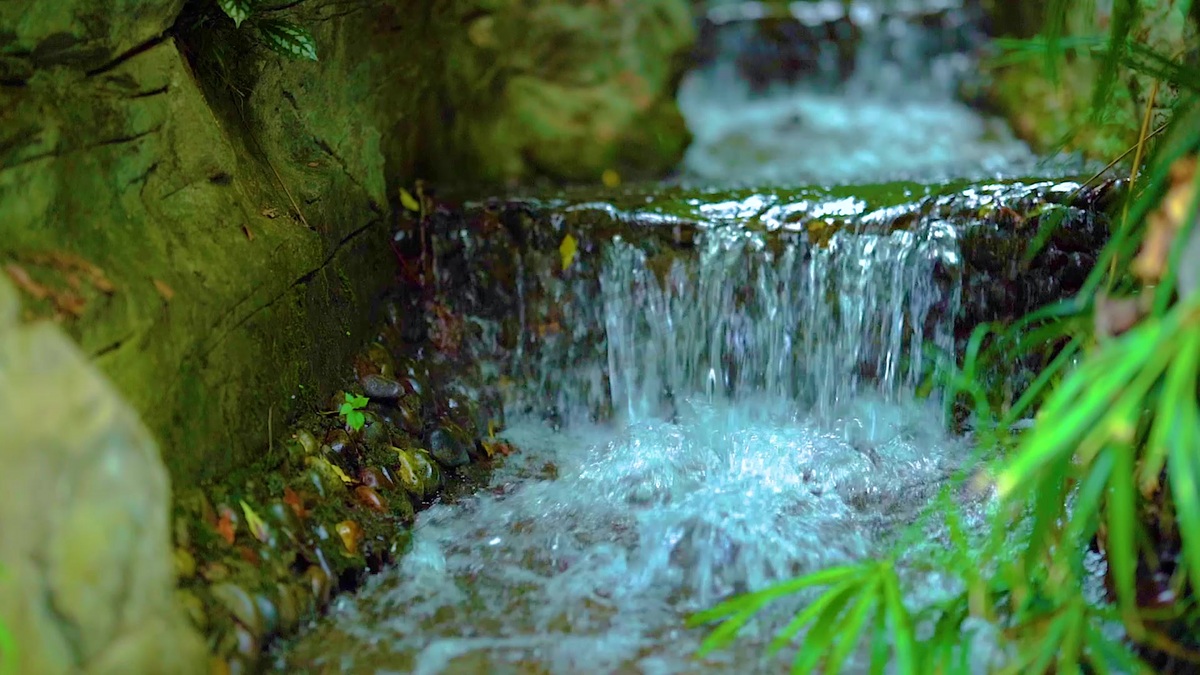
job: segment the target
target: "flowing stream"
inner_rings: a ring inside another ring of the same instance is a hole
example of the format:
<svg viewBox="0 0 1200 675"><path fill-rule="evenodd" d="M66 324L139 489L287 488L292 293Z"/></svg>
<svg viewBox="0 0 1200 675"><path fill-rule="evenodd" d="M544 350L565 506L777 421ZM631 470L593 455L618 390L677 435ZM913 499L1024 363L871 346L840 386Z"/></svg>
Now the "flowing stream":
<svg viewBox="0 0 1200 675"><path fill-rule="evenodd" d="M792 650L768 656L769 639L813 596L801 594L769 606L732 647L698 659L696 651L707 630L684 628L685 617L724 598L810 571L887 554L956 471L970 468L973 447L945 432L938 396L915 393L936 371L936 355L954 349L954 322L961 304L959 244L954 227L929 217L905 229L858 225L841 229L825 246L772 246L764 234L734 225L703 230L692 255L679 257L667 269L652 264L637 243L617 239L599 252L599 296L590 299L604 324L603 358L560 382L605 382L615 419L590 424L581 413L561 429L538 418L513 415L503 436L521 449L494 474L489 490L419 513L411 550L397 567L372 578L358 594L337 600L330 616L278 658L281 671L324 673L784 673ZM849 16L859 34L849 57L827 38L790 41L816 69L801 81L754 91L734 57L753 41L744 33L769 3L728 3L715 9L714 24L724 25L719 58L690 76L679 96L697 139L682 168L686 178L699 181L791 184L1002 176L1035 170L1053 174L1005 129L957 101L955 90L970 66L970 17L956 2L876 2L791 2L799 24L834 36ZM948 578L906 569L907 604L919 609L957 590ZM994 657L987 626L969 626L974 670L983 671ZM943 533L932 524L904 548L903 560L945 546ZM988 494L956 493L968 526L982 523ZM562 391L559 400L584 402L596 392ZM854 654L844 671L866 672L862 654ZM854 71L827 81L849 58Z"/></svg>
<svg viewBox="0 0 1200 675"><path fill-rule="evenodd" d="M353 644L307 661L318 672L373 673L593 673L778 672L781 663L765 657L765 644L807 597L782 600L731 650L697 660L694 654L705 632L681 627L687 615L735 593L758 589L794 575L885 553L971 452L969 445L943 433L937 402L914 398L913 389L932 363L925 346L953 348L952 327L959 303L957 243L953 231L932 220L914 231L838 234L827 247L790 246L771 252L762 236L731 227L705 232L694 260L681 259L662 275L648 267L642 250L619 240L608 248L601 275L607 358L605 367L618 420L554 429L539 419L517 419L503 435L522 449L493 476L492 489L453 504L437 504L418 516L413 549L396 569L376 577L356 596L339 601L322 632ZM913 578L909 600L916 608L954 589L935 575ZM969 520L983 518L984 500L964 500Z"/></svg>

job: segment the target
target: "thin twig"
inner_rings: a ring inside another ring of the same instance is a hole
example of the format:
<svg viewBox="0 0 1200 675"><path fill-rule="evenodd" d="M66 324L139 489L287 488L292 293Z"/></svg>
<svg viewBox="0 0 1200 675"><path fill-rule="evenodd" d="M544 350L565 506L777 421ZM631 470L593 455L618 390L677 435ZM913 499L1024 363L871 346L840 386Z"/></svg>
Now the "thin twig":
<svg viewBox="0 0 1200 675"><path fill-rule="evenodd" d="M1126 150L1110 162L1104 167L1085 181L1073 192L1067 197L1066 203L1072 201L1082 190L1111 169L1122 160L1130 154L1135 152L1139 146L1135 145ZM1146 137L1147 141L1166 129L1169 123L1164 123Z"/></svg>
<svg viewBox="0 0 1200 675"><path fill-rule="evenodd" d="M263 152L263 156L266 162L271 169L282 188L303 225L308 228L312 229L303 214L284 181L265 152Z"/></svg>
<svg viewBox="0 0 1200 675"><path fill-rule="evenodd" d="M1139 137L1129 179L1129 190L1132 190L1138 175L1148 137L1148 131L1159 87L1159 81L1155 80L1147 100L1143 119L1139 132ZM1117 256L1113 256L1110 261L1108 287L1110 291L1117 275ZM1130 200L1126 199L1124 204L1122 213L1121 224L1122 230L1128 226L1128 217L1130 209Z"/></svg>

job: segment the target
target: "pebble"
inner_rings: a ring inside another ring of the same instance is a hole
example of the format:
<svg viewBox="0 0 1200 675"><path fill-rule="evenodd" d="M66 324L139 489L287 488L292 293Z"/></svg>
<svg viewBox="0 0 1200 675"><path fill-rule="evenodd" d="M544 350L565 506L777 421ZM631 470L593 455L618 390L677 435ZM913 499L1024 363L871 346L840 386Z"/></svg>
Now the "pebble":
<svg viewBox="0 0 1200 675"><path fill-rule="evenodd" d="M429 448L432 455L438 462L449 468L453 468L466 465L470 462L468 444L459 439L450 431L444 428L433 430L429 438Z"/></svg>
<svg viewBox="0 0 1200 675"><path fill-rule="evenodd" d="M403 385L398 381L392 378L377 374L368 374L360 380L366 396L372 399L380 399L391 400L398 399L405 391Z"/></svg>

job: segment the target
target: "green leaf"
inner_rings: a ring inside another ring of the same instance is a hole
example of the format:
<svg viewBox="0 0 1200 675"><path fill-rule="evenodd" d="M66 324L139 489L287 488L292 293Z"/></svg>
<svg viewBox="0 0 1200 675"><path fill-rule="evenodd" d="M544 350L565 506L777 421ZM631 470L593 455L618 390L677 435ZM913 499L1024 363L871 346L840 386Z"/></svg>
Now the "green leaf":
<svg viewBox="0 0 1200 675"><path fill-rule="evenodd" d="M1169 450L1169 446L1180 424L1188 424L1189 400L1194 407L1197 384L1197 372L1200 367L1200 331L1193 330L1185 336L1174 360L1169 366L1150 435L1142 460L1140 483L1145 492L1157 484Z"/></svg>
<svg viewBox="0 0 1200 675"><path fill-rule="evenodd" d="M763 606L757 603L761 597L769 601L792 594L809 587L830 584L850 576L863 573L860 565L848 565L828 568L786 581L756 592L735 597L725 601L709 609L692 615L686 622L687 627L696 627L734 614L749 606Z"/></svg>
<svg viewBox="0 0 1200 675"><path fill-rule="evenodd" d="M237 27L249 17L252 11L253 5L253 0L217 0L217 3L224 12L227 15L232 19Z"/></svg>
<svg viewBox="0 0 1200 675"><path fill-rule="evenodd" d="M361 411L353 410L346 415L346 421L354 431L358 431L362 429L365 424L365 416Z"/></svg>
<svg viewBox="0 0 1200 675"><path fill-rule="evenodd" d="M1072 513L1068 541L1081 542L1090 540L1096 529L1098 521L1097 516L1100 511L1101 500L1107 488L1112 471L1115 465L1115 451L1109 448L1099 454L1091 466L1085 479L1081 482Z"/></svg>
<svg viewBox="0 0 1200 675"><path fill-rule="evenodd" d="M270 538L270 529L263 520L249 505L245 500L240 500L240 504L247 523L248 528L255 538L264 543L268 542Z"/></svg>
<svg viewBox="0 0 1200 675"><path fill-rule="evenodd" d="M1169 453L1167 469L1184 551L1184 563L1193 588L1200 588L1200 455L1196 452L1200 444L1200 413L1194 396L1187 398L1181 409L1181 416Z"/></svg>
<svg viewBox="0 0 1200 675"><path fill-rule="evenodd" d="M857 588L861 586L861 579L851 578L828 590L811 603L795 616L773 639L768 648L768 653L773 655L789 644L805 625L810 623L831 604L843 595L850 594Z"/></svg>
<svg viewBox="0 0 1200 675"><path fill-rule="evenodd" d="M347 392L345 395L345 402L354 410L365 408L369 402L369 400L366 396L360 395L353 395Z"/></svg>
<svg viewBox="0 0 1200 675"><path fill-rule="evenodd" d="M1151 672L1127 647L1124 642L1119 640L1115 641L1107 637L1090 622L1084 628L1086 639L1088 662L1101 673L1111 672L1132 673L1147 673Z"/></svg>
<svg viewBox="0 0 1200 675"><path fill-rule="evenodd" d="M864 626L879 598L878 591L881 585L881 580L876 578L860 594L859 598L853 607L849 610L840 626L836 629L837 641L836 645L824 664L823 671L831 673L839 673L843 664L859 641ZM877 614L885 615L880 607Z"/></svg>
<svg viewBox="0 0 1200 675"><path fill-rule="evenodd" d="M1137 617L1137 602L1135 585L1138 555L1135 538L1135 531L1137 520L1134 458L1132 448L1119 448L1114 451L1115 462L1109 484L1110 493L1106 507L1108 518L1107 548L1110 569L1119 605L1131 634L1138 635L1142 627Z"/></svg>
<svg viewBox="0 0 1200 675"><path fill-rule="evenodd" d="M742 609L737 614L723 622L705 638L698 651L698 655L702 657L714 650L725 646L730 643L743 626L764 606L769 603L769 599L760 598L757 602Z"/></svg>
<svg viewBox="0 0 1200 675"><path fill-rule="evenodd" d="M266 45L274 51L285 56L296 59L318 60L315 42L310 32L306 29L286 21L274 19L256 21L256 26Z"/></svg>
<svg viewBox="0 0 1200 675"><path fill-rule="evenodd" d="M806 674L814 671L822 656L826 654L833 640L839 633L838 628L840 623L837 619L853 596L852 588L838 593L827 594L831 599L825 605L805 637L793 663L792 674Z"/></svg>
<svg viewBox="0 0 1200 675"><path fill-rule="evenodd" d="M883 577L884 602L892 628L893 646L896 656L897 673L901 675L917 675L917 645L911 618L903 602L903 598L894 569L890 565Z"/></svg>

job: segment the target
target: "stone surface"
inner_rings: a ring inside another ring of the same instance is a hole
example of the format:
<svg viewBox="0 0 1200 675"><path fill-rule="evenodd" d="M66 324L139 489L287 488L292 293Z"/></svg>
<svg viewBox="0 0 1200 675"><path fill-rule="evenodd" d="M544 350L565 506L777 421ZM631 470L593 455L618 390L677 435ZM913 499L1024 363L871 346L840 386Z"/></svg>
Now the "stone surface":
<svg viewBox="0 0 1200 675"><path fill-rule="evenodd" d="M101 69L131 50L161 38L165 30L172 25L185 0L118 0L114 2L99 0L64 0L49 3L36 0L5 0L0 6L0 80L28 77L35 69L58 65L73 65L89 70Z"/></svg>
<svg viewBox="0 0 1200 675"><path fill-rule="evenodd" d="M168 468L181 485L224 475L252 460L305 394L327 395L368 326L373 294L391 280L397 267L387 240L397 187L419 178L476 185L544 175L596 179L605 169L658 171L676 163L687 135L671 97L693 29L685 0L621 3L377 0L310 0L271 14L311 29L320 61L290 61L258 47L212 6L191 3L179 19L181 0L125 0L115 6L84 0L42 5L23 0L0 6L0 263L21 283L32 313L55 316L128 398L160 442Z"/></svg>
<svg viewBox="0 0 1200 675"><path fill-rule="evenodd" d="M629 175L669 171L680 159L689 136L673 97L695 37L692 9L686 0L640 0L636 2L563 2L559 0L477 0L463 3L438 2L434 14L466 29L441 36L453 58L443 59L446 87L439 93L437 114L449 137L442 145L451 152L431 153L428 159L434 174L449 175L467 170L489 180L513 180L541 174L577 180L598 180L607 168Z"/></svg>
<svg viewBox="0 0 1200 675"><path fill-rule="evenodd" d="M218 122L172 42L162 42L103 73L91 76L70 68L41 69L22 87L0 88L0 259L51 292L30 307L37 314L58 316L67 330L112 378L158 438L176 479L186 483L230 470L267 444L268 417L279 420L289 412L282 404L302 385L332 383L353 346L350 335L365 329L370 289L385 285L392 269L379 207L341 166L328 162L306 170L321 177L327 198L305 203L305 221L291 214L290 200L249 140ZM100 271L103 283L79 269ZM307 139L315 155L321 138Z"/></svg>
<svg viewBox="0 0 1200 675"><path fill-rule="evenodd" d="M25 326L14 323L15 294L6 280L0 280L0 423L6 438L0 449L0 532L0 563L7 575L0 587L0 619L13 631L19 658L18 672L51 675L74 673L202 673L206 668L204 645L176 605L167 518L170 495L169 481L154 441L137 416L59 327L44 321Z"/></svg>
<svg viewBox="0 0 1200 675"><path fill-rule="evenodd" d="M433 458L443 465L449 468L464 466L470 462L468 447L468 442L461 438L461 433L456 433L457 430L443 428L434 430L429 436L429 448Z"/></svg>

